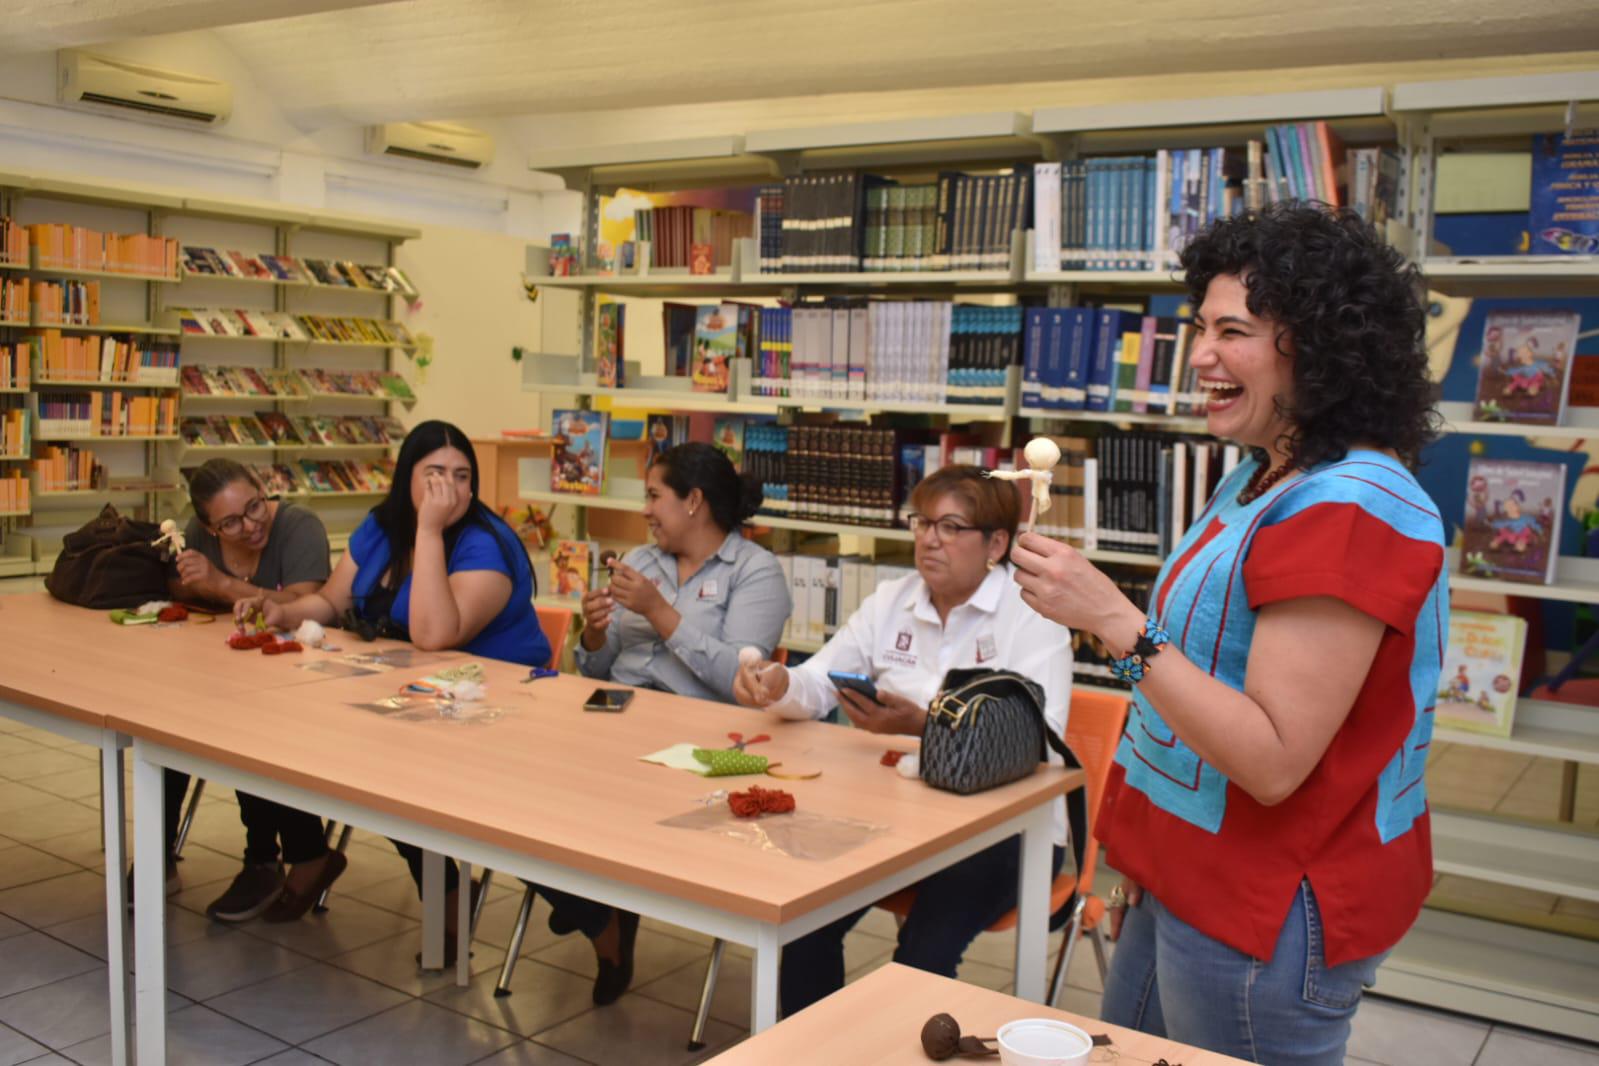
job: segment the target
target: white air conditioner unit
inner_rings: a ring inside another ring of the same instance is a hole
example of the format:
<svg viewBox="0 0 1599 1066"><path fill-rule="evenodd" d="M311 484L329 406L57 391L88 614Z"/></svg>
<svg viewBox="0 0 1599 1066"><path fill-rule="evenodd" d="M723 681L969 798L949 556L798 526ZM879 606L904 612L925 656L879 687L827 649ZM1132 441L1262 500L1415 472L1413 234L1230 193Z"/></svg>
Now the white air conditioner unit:
<svg viewBox="0 0 1599 1066"><path fill-rule="evenodd" d="M84 103L115 108L202 125L221 125L231 114L233 92L230 84L194 75L160 69L71 49L63 49L57 55L57 98L64 103Z"/></svg>
<svg viewBox="0 0 1599 1066"><path fill-rule="evenodd" d="M404 122L367 127L366 149L369 154L395 156L445 164L468 169L478 169L492 160L494 153L494 140L490 134L467 127L443 122Z"/></svg>

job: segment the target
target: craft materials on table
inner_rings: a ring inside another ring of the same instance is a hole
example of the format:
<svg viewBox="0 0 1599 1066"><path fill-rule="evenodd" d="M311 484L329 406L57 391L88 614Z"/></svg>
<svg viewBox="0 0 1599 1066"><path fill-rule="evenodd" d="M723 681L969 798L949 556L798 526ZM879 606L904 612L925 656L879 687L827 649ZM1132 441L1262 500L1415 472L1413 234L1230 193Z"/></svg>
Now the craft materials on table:
<svg viewBox="0 0 1599 1066"><path fill-rule="evenodd" d="M777 814L790 813L795 810L795 799L792 794L782 790L766 789L752 785L747 791L728 793L727 802L734 815L741 818L753 818L765 813Z"/></svg>
<svg viewBox="0 0 1599 1066"><path fill-rule="evenodd" d="M1032 532L1037 519L1049 511L1051 504L1050 488L1053 478L1054 469L1061 459L1060 449L1052 439L1037 436L1024 447L1024 458L1028 465L1028 469L1011 471L993 470L985 471L986 477L1012 481L1027 480L1031 482L1032 504L1025 526L1025 532Z"/></svg>
<svg viewBox="0 0 1599 1066"><path fill-rule="evenodd" d="M164 600L148 601L135 609L116 609L109 612L109 619L118 625L173 624L191 619L191 609L184 605ZM193 618L198 624L213 621L215 617L202 612L193 612Z"/></svg>

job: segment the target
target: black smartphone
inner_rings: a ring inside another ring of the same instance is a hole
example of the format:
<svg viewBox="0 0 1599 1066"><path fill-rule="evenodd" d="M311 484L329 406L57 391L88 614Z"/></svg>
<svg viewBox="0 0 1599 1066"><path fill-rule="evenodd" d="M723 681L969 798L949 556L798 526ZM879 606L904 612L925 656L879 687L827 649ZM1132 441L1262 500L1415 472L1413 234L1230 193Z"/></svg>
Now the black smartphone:
<svg viewBox="0 0 1599 1066"><path fill-rule="evenodd" d="M874 702L878 702L878 694L874 683L872 679L862 674L837 671L830 671L827 676L837 689L850 689L859 693Z"/></svg>
<svg viewBox="0 0 1599 1066"><path fill-rule="evenodd" d="M635 694L632 690L616 689L595 689L587 699L584 705L584 711L603 712L620 712L624 710Z"/></svg>

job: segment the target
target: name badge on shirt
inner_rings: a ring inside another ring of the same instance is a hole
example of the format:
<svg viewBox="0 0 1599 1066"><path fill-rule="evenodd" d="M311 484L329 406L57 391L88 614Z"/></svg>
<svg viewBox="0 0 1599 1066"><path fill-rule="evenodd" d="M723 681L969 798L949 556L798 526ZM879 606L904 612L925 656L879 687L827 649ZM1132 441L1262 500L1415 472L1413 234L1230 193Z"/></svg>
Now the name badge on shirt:
<svg viewBox="0 0 1599 1066"><path fill-rule="evenodd" d="M698 600L707 600L716 598L719 590L717 580L713 578L705 581L700 587L697 594Z"/></svg>
<svg viewBox="0 0 1599 1066"><path fill-rule="evenodd" d="M977 637L976 648L976 663L981 664L996 657L997 651L995 639L992 634L984 634Z"/></svg>
<svg viewBox="0 0 1599 1066"><path fill-rule="evenodd" d="M913 636L911 632L902 630L893 636L893 649L885 647L880 654L884 662L890 663L905 667L914 667L917 662L917 657L911 650L913 643Z"/></svg>

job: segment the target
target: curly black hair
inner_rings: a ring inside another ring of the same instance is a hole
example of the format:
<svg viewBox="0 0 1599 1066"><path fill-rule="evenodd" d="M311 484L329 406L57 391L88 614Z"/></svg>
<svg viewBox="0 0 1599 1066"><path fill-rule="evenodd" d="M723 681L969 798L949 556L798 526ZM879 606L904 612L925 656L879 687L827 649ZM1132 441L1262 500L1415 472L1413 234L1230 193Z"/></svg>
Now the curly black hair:
<svg viewBox="0 0 1599 1066"><path fill-rule="evenodd" d="M1278 400L1292 428L1283 444L1300 467L1342 459L1353 444L1392 449L1407 466L1416 467L1422 449L1437 435L1436 387L1430 377L1424 339L1425 299L1419 271L1353 210L1303 202L1278 203L1218 221L1199 233L1183 250L1179 258L1194 307L1200 307L1212 278L1232 274L1244 281L1248 311L1279 326L1277 349L1292 360L1293 395Z"/></svg>

